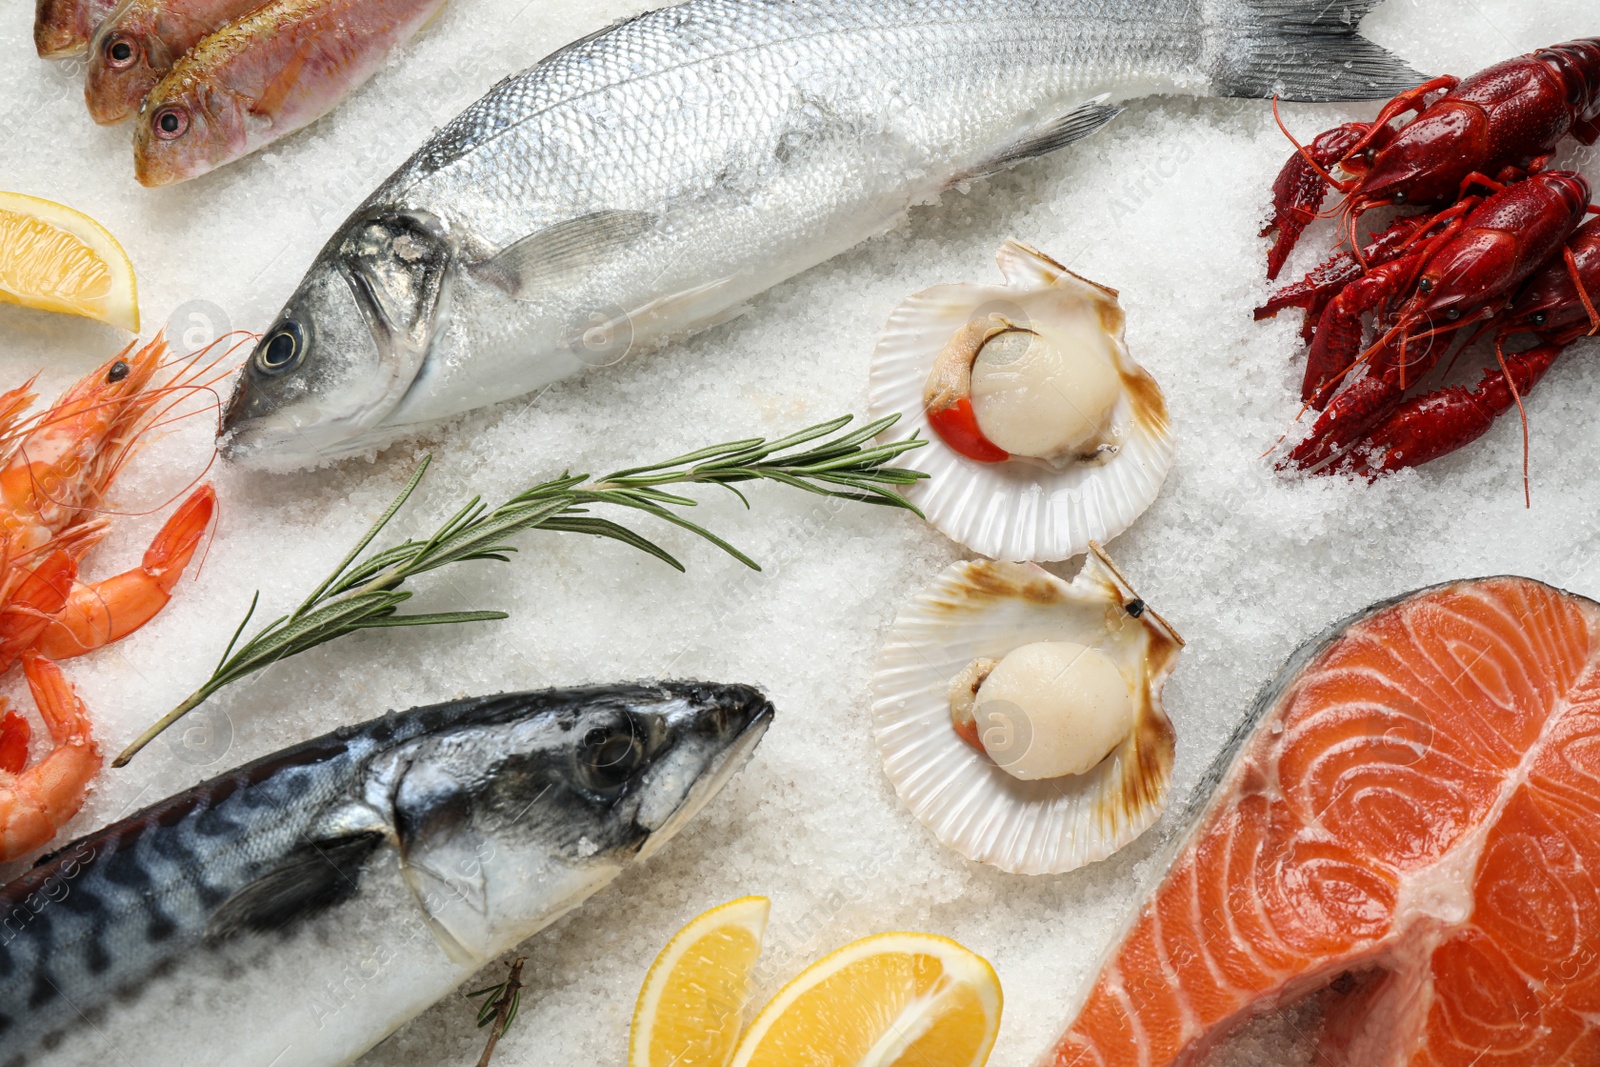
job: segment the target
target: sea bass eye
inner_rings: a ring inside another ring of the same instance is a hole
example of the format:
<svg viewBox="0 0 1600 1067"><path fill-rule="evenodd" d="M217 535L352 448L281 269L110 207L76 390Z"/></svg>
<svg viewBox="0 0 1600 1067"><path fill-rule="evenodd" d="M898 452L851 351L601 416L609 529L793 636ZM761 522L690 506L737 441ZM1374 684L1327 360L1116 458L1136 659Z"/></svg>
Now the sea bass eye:
<svg viewBox="0 0 1600 1067"><path fill-rule="evenodd" d="M190 121L188 112L181 107L169 106L156 112L153 119L152 128L157 137L166 140L174 139L183 135L189 127Z"/></svg>
<svg viewBox="0 0 1600 1067"><path fill-rule="evenodd" d="M264 373L276 375L284 372L298 363L303 351L303 336L299 324L293 320L287 320L260 345L255 354L254 361L257 368Z"/></svg>
<svg viewBox="0 0 1600 1067"><path fill-rule="evenodd" d="M131 41L121 36L113 36L108 40L105 51L107 65L115 69L123 69L131 65L135 57L135 51Z"/></svg>

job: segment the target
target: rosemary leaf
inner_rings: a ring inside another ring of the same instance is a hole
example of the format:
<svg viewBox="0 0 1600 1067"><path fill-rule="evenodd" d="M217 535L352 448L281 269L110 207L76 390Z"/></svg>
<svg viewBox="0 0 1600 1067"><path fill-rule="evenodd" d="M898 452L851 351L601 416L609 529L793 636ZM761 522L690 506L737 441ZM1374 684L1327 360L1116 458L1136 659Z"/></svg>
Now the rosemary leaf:
<svg viewBox="0 0 1600 1067"><path fill-rule="evenodd" d="M311 593L296 611L296 615L306 610L319 601L328 590L371 542L388 524L418 486L431 463L431 456L425 456L400 493L335 568L328 578Z"/></svg>
<svg viewBox="0 0 1600 1067"><path fill-rule="evenodd" d="M492 611L466 611L408 614L397 614L373 618L358 624L360 628L378 628L432 625L484 621L499 621L510 617L508 612Z"/></svg>
<svg viewBox="0 0 1600 1067"><path fill-rule="evenodd" d="M692 497L664 491L659 486L703 484L725 487L749 509L750 501L734 484L763 480L824 496L921 512L895 489L927 477L924 473L891 466L897 457L926 443L917 437L887 444L866 444L896 420L896 415L841 433L853 418L843 415L777 439L746 438L695 450L659 463L626 468L601 478L568 472L533 486L492 509L474 496L424 539L411 539L368 553L369 548L419 486L431 460L425 457L390 504L325 579L289 614L274 620L240 643L259 602L258 592L208 680L119 754L112 766L122 767L159 733L221 689L269 665L362 629L496 621L508 615L492 610L400 614L398 609L413 593L400 587L413 577L453 564L476 560L509 562L516 549L507 539L531 529L605 537L643 552L682 572L685 566L663 547L626 524L588 511L599 506L654 519L690 532L752 569L761 570L756 561L716 534L680 513L698 505ZM514 1016L515 1003L501 1000Z"/></svg>
<svg viewBox="0 0 1600 1067"><path fill-rule="evenodd" d="M611 538L639 549L659 559L681 572L687 571L682 563L665 550L642 536L614 522L602 518L581 516L558 517L546 521L541 528L550 531L583 533Z"/></svg>

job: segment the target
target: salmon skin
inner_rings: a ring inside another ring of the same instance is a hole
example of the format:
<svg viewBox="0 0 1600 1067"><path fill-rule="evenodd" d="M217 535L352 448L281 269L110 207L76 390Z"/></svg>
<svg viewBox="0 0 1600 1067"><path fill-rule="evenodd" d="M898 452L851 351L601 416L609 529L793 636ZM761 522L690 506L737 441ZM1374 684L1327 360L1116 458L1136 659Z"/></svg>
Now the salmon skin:
<svg viewBox="0 0 1600 1067"><path fill-rule="evenodd" d="M1600 731L1600 605L1527 578L1501 577L1445 584L1376 605L1299 649L1269 686L1196 794L1191 823L1165 876L1112 951L1075 1020L1044 1062L1054 1067L1158 1067L1194 1063L1242 1022L1312 996L1322 1001L1317 1067L1590 1067L1600 1062Z"/></svg>

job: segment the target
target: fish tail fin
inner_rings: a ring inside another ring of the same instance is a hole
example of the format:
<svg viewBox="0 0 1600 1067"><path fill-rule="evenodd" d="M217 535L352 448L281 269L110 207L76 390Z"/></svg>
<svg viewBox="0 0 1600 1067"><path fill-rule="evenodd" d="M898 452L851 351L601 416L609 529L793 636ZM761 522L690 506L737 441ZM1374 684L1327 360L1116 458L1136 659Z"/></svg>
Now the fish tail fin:
<svg viewBox="0 0 1600 1067"><path fill-rule="evenodd" d="M1208 20L1207 67L1216 95L1253 98L1280 97L1285 100L1315 102L1388 98L1425 81L1425 76L1357 31L1361 21L1381 0L1237 0Z"/></svg>

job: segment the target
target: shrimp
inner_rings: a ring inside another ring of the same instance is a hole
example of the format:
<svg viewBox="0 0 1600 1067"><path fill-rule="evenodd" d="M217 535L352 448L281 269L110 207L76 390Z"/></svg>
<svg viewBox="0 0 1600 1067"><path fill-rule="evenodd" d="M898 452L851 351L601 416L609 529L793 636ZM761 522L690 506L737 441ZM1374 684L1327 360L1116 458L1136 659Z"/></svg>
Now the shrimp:
<svg viewBox="0 0 1600 1067"><path fill-rule="evenodd" d="M80 809L102 763L87 711L54 661L81 655L127 636L152 619L167 603L213 521L216 495L210 484L200 484L162 526L137 567L99 581L82 581L78 568L86 553L109 532L110 519L103 506L111 484L139 443L172 409L166 401L209 390L212 383L200 380L220 359L195 374L193 365L172 381L156 385L167 349L161 338L135 352L133 344L71 388L50 408L34 417L25 414L34 399L30 383L0 396L0 672L20 660L36 705L48 729L54 748L33 766L27 766L31 733L26 718L0 705L0 863L17 859L48 842Z"/></svg>
<svg viewBox="0 0 1600 1067"><path fill-rule="evenodd" d="M0 722L0 857L13 860L49 843L60 827L76 815L85 800L89 786L101 768L102 756L92 734L87 708L53 662L31 651L23 656L24 670L34 702L45 722L55 748L34 766L25 768L30 733L26 718L7 710Z"/></svg>

